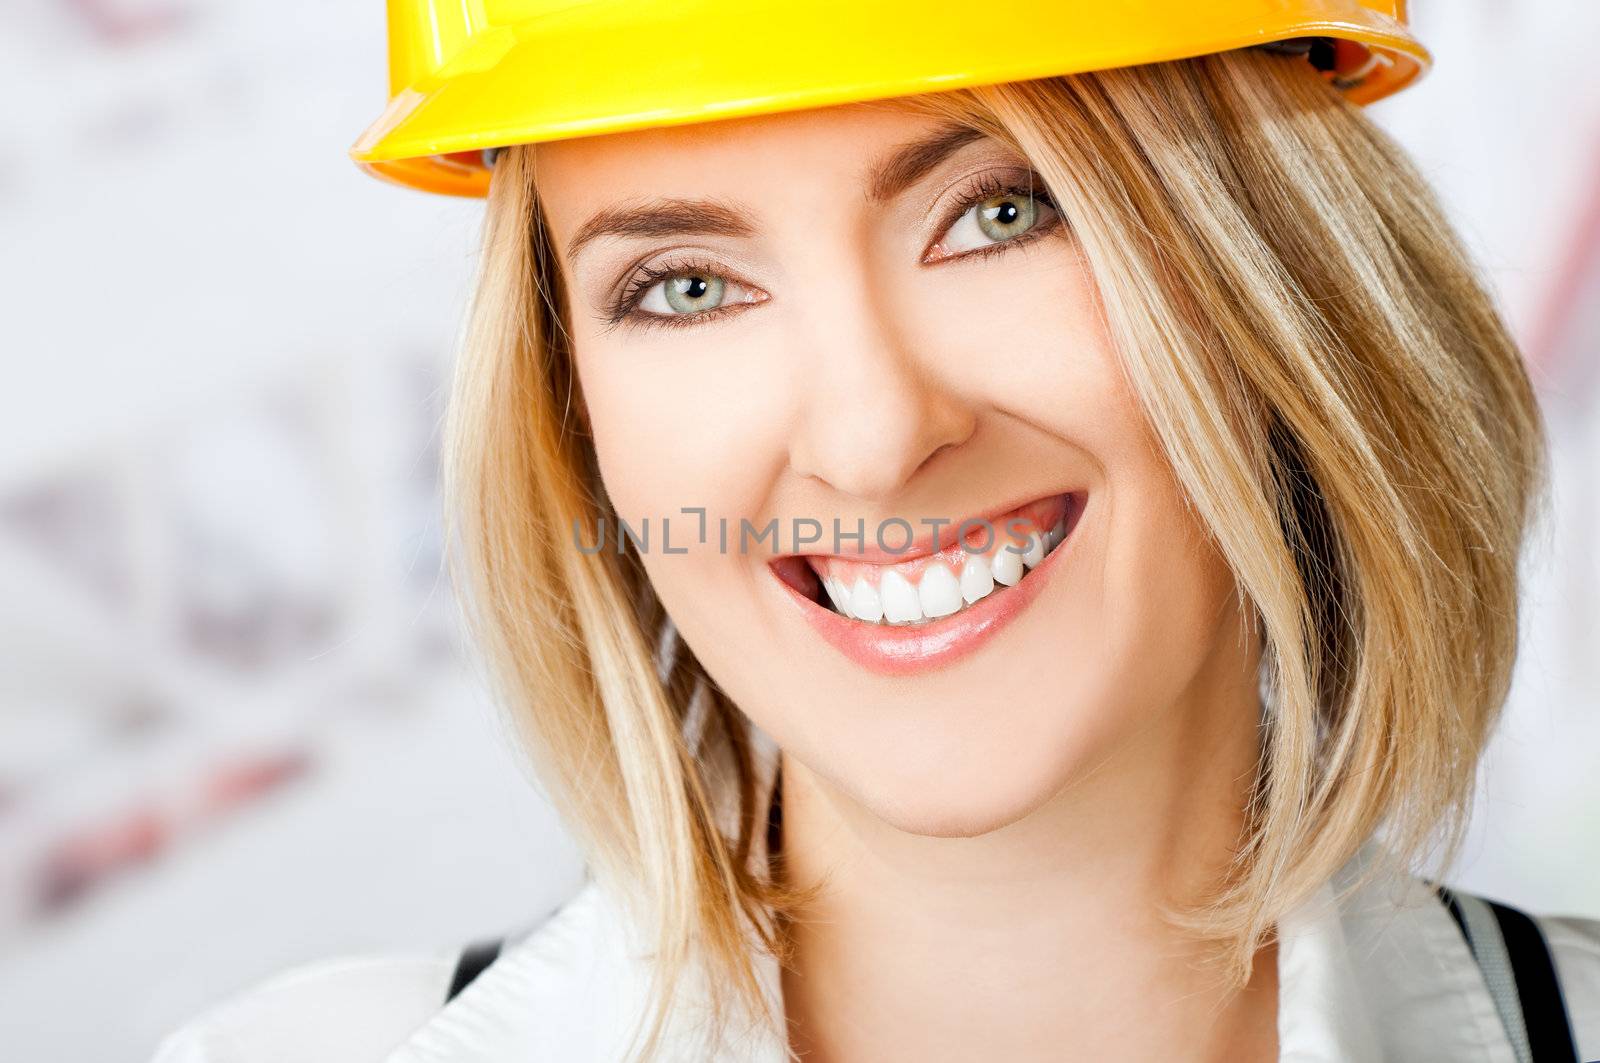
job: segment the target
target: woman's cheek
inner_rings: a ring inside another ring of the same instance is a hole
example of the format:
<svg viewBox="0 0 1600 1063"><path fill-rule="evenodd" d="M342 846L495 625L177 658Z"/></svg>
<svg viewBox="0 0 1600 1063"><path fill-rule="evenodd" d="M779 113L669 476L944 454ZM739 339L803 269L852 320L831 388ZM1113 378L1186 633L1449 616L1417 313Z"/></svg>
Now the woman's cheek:
<svg viewBox="0 0 1600 1063"><path fill-rule="evenodd" d="M779 382L760 379L763 362L758 352L735 352L715 338L697 340L673 335L663 342L599 352L579 364L599 468L612 504L631 527L648 518L651 538L643 560L665 597L674 597L675 584L691 576L709 591L720 567L735 559L741 518L757 521L785 457L779 433L785 414L771 400L788 389ZM726 519L726 550L721 527Z"/></svg>

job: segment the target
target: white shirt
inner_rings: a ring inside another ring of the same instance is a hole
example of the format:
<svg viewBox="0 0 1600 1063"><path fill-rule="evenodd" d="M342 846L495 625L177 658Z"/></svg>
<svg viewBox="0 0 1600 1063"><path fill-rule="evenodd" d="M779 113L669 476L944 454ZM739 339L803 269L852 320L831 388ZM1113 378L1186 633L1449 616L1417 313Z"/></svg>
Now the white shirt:
<svg viewBox="0 0 1600 1063"><path fill-rule="evenodd" d="M648 1003L643 941L612 895L592 880L545 922L516 943L447 1006L445 999L458 954L454 951L329 960L290 970L197 1017L164 1041L152 1063L572 1063L621 1060L627 1033ZM1370 883L1336 905L1335 893L1377 850L1373 839L1309 899L1279 921L1278 1033L1282 1063L1426 1063L1517 1063L1482 975L1459 928L1425 882L1414 877ZM1536 918L1554 957L1582 1062L1600 1059L1600 920L1566 917ZM672 1010L663 1060L781 1063L787 1056L781 1036L749 1035L711 1057L692 1035L708 997L703 984L690 982ZM756 951L758 970L771 1007L782 1008L777 962ZM776 759L771 743L757 740L758 764L771 790Z"/></svg>

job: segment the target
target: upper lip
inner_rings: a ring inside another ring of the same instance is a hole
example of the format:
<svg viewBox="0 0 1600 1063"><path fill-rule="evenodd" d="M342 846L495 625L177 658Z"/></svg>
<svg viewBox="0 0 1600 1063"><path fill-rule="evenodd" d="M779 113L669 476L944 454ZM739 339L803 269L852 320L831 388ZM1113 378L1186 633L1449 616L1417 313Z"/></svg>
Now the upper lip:
<svg viewBox="0 0 1600 1063"><path fill-rule="evenodd" d="M909 546L902 550L885 550L877 545L877 529L897 517L889 515L876 522L860 518L864 532L862 549L847 553L812 551L778 556L819 557L835 557L872 564L895 564L921 558L957 545L962 527L970 522L989 522L994 525L997 539L1006 531L998 522L1008 514L1033 503L1071 493L1066 489L1038 494L1031 494L940 525L936 534L926 520L944 521L945 517L898 518L910 524L915 534ZM855 522L836 518L841 532L853 534L857 526ZM898 526L884 536L892 542L898 542L902 534ZM831 535L834 526L825 523L823 534L825 542Z"/></svg>

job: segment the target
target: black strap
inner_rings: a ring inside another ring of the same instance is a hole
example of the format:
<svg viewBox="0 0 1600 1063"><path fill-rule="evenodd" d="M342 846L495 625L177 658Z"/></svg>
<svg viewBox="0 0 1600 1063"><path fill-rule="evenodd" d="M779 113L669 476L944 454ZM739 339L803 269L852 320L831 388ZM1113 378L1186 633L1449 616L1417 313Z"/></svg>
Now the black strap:
<svg viewBox="0 0 1600 1063"><path fill-rule="evenodd" d="M1534 1061L1542 1063L1546 1060L1576 1063L1577 1052L1563 994L1545 938L1535 922L1525 913L1502 903L1484 898L1495 914L1510 957L1527 1027Z"/></svg>
<svg viewBox="0 0 1600 1063"><path fill-rule="evenodd" d="M452 1000L496 960L500 954L504 938L493 938L473 943L464 948L461 953L454 971L445 1002Z"/></svg>
<svg viewBox="0 0 1600 1063"><path fill-rule="evenodd" d="M1456 899L1455 892L1448 887L1441 884L1435 887L1435 893L1445 906L1470 946L1471 937L1465 923L1465 918Z"/></svg>
<svg viewBox="0 0 1600 1063"><path fill-rule="evenodd" d="M1511 969L1526 1030L1533 1063L1577 1063L1577 1049L1562 990L1547 943L1536 922L1520 909L1474 894L1465 894L1486 903L1495 918ZM1457 897L1461 893L1441 884L1434 889L1467 940L1475 961L1479 960L1479 951Z"/></svg>
<svg viewBox="0 0 1600 1063"><path fill-rule="evenodd" d="M543 916L522 928L498 937L483 939L467 945L461 952L453 974L446 998L446 1003L453 999L499 958L507 942L519 941L547 922L561 910L566 901L561 901L552 906Z"/></svg>

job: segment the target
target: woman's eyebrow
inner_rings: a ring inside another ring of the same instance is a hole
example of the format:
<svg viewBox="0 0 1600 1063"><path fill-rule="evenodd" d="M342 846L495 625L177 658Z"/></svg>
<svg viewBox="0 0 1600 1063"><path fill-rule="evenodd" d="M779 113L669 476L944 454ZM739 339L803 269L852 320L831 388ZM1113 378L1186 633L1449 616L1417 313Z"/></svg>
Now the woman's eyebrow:
<svg viewBox="0 0 1600 1063"><path fill-rule="evenodd" d="M571 262L586 245L602 237L656 238L685 235L714 235L741 238L753 236L755 229L736 208L711 199L660 198L633 206L600 209L578 227L566 254ZM869 169L867 183L869 201L884 202L904 191L964 146L987 137L983 132L966 125L950 122L898 148Z"/></svg>
<svg viewBox="0 0 1600 1063"><path fill-rule="evenodd" d="M656 238L681 235L718 235L732 237L748 237L754 235L754 227L736 210L717 201L706 199L661 198L634 206L603 209L590 216L578 229L569 245L567 256L572 261L585 245L602 237L625 237Z"/></svg>
<svg viewBox="0 0 1600 1063"><path fill-rule="evenodd" d="M867 180L869 201L879 203L892 199L932 171L952 154L971 143L988 138L982 131L965 124L952 122L941 125L930 132L894 150L889 156L872 167Z"/></svg>

